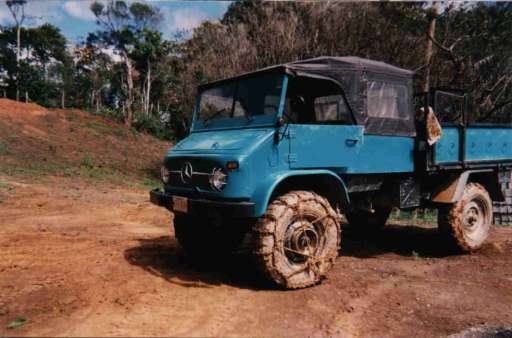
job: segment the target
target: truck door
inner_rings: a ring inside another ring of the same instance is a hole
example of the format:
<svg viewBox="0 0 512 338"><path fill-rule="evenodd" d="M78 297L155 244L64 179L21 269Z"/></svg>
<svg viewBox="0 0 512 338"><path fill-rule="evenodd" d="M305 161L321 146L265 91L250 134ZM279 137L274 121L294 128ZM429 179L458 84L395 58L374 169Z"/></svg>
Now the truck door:
<svg viewBox="0 0 512 338"><path fill-rule="evenodd" d="M363 127L355 125L353 117L338 85L331 81L321 79L303 78L293 79L289 84L284 115L289 120L288 135L290 142L290 148L288 159L291 168L301 169L328 168L338 172L344 172L349 164L354 162L363 143Z"/></svg>
<svg viewBox="0 0 512 338"><path fill-rule="evenodd" d="M291 168L313 169L316 168L328 168L340 173L346 172L351 165L356 162L361 148L364 142L363 127L355 125L316 125L294 124L289 127L290 146L289 161Z"/></svg>

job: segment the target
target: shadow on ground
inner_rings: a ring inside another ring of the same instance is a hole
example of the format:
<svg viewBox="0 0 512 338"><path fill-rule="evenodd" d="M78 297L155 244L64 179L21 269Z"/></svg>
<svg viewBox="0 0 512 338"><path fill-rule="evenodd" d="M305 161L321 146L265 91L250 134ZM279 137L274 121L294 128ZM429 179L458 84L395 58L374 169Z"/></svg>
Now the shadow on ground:
<svg viewBox="0 0 512 338"><path fill-rule="evenodd" d="M139 239L138 245L125 251L124 256L129 263L140 267L154 275L181 286L208 288L218 285L229 285L241 288L259 290L273 288L261 276L256 269L248 248L240 253L222 256L217 256L213 253L206 253L194 259L185 256L174 238L166 236L147 239ZM369 258L388 253L393 253L409 257L413 256L424 257L445 257L455 253L443 240L436 228L426 228L414 226L407 226L389 225L384 229L373 234L364 234L347 231L344 232L340 255L361 258Z"/></svg>
<svg viewBox="0 0 512 338"><path fill-rule="evenodd" d="M166 236L147 239L140 239L137 246L125 250L124 254L125 258L129 263L140 267L154 275L162 278L172 283L187 287L209 288L218 285L231 285L236 287L256 290L267 289L271 286L254 269L254 263L249 252L245 252L219 256L212 253L206 253L202 256L191 258L184 254L174 238Z"/></svg>
<svg viewBox="0 0 512 338"><path fill-rule="evenodd" d="M368 258L387 253L393 253L405 256L414 256L434 258L438 258L453 255L458 253L449 242L445 240L436 228L430 228L408 225L398 225L390 224L383 229L374 233L363 233L347 230L344 233L340 255L364 258Z"/></svg>

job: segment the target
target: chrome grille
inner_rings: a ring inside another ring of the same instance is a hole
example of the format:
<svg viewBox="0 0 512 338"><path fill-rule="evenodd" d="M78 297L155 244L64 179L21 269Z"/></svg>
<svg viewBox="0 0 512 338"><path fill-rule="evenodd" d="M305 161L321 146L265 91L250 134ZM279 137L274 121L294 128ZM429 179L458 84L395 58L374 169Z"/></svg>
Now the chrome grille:
<svg viewBox="0 0 512 338"><path fill-rule="evenodd" d="M213 190L210 186L209 179L213 170L217 165L211 161L196 161L189 159L173 159L173 161L168 165L170 174L169 185L177 187L196 187L203 190Z"/></svg>

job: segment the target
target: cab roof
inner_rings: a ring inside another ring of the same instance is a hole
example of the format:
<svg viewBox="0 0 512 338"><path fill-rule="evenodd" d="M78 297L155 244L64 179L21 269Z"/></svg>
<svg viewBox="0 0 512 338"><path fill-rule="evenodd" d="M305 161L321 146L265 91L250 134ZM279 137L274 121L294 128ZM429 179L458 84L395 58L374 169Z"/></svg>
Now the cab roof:
<svg viewBox="0 0 512 338"><path fill-rule="evenodd" d="M236 79L248 77L262 73L282 71L291 75L306 76L310 75L315 76L321 76L331 78L338 81L341 75L339 71L349 71L377 73L393 77L406 78L411 78L416 74L412 71L394 66L383 62L352 56L340 57L324 56L275 65L239 75L234 77L211 82L200 86L200 88L213 86L225 82Z"/></svg>
<svg viewBox="0 0 512 338"><path fill-rule="evenodd" d="M352 56L340 57L322 56L320 57L292 62L284 64L284 66L290 69L324 71L328 73L329 70L344 69L350 69L362 71L368 71L390 75L410 77L414 76L414 72L409 70L397 67L383 62Z"/></svg>

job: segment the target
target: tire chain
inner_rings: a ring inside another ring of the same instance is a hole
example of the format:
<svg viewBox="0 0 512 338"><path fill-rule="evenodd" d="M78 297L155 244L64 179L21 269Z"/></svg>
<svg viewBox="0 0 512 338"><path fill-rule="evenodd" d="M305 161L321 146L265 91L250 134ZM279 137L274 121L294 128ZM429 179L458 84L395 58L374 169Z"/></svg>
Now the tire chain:
<svg viewBox="0 0 512 338"><path fill-rule="evenodd" d="M326 210L326 217L332 218L333 221L337 226L340 232L340 222L342 218L340 214L336 213L333 209L325 206L330 206L329 202L323 197L312 193L308 191L293 191L278 198L270 204L268 209L263 216L256 224L253 229L254 239L258 248L268 235L273 237L274 247L271 252L254 251L259 269L277 283L289 289L298 289L308 287L318 283L325 277L320 275L319 264L327 262L333 264L336 257L318 257L308 260L304 269L299 270L287 276L282 275L278 270L274 268L273 259L273 251L283 246L282 241L275 238L275 233L276 223L283 214L286 209L292 209L296 214L303 215L299 207L300 202L308 203L307 202L314 201L323 206ZM305 282L292 285L289 282L289 278L310 268L316 277L314 282ZM341 232L337 244L337 252L340 248ZM288 201L292 196L296 199L295 203ZM282 211L277 215L278 212L277 207L283 207Z"/></svg>

